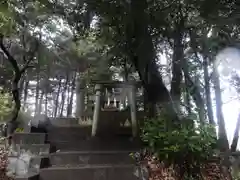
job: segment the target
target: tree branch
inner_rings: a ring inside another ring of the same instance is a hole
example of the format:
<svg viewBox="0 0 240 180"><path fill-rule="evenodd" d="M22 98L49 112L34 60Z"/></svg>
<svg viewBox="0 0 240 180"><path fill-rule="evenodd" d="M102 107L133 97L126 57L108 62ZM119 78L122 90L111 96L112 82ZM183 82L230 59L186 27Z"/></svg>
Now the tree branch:
<svg viewBox="0 0 240 180"><path fill-rule="evenodd" d="M32 58L28 59L28 60L25 64L24 66L20 71L21 74L25 72L29 67L33 67L29 65L32 60Z"/></svg>
<svg viewBox="0 0 240 180"><path fill-rule="evenodd" d="M33 67L35 66L28 65L33 61L34 57L34 56L37 51L39 47L39 43L37 39L36 41L35 48L36 49L32 50L31 55L24 65L22 69L19 71L22 73L24 73L28 68Z"/></svg>
<svg viewBox="0 0 240 180"><path fill-rule="evenodd" d="M5 55L6 55L7 59L10 63L14 69L15 73L20 73L20 70L16 60L10 53L4 45L3 41L4 37L4 35L2 34L0 34L0 47Z"/></svg>

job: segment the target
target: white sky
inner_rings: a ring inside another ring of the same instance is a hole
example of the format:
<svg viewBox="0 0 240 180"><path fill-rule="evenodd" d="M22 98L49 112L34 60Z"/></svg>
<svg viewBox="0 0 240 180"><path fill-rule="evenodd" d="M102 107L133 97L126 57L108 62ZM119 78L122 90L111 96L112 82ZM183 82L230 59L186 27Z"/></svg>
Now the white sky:
<svg viewBox="0 0 240 180"><path fill-rule="evenodd" d="M226 125L226 129L228 134L228 139L231 141L233 137L234 132L238 116L240 112L240 102L237 95L236 91L234 91L234 87L231 87L230 83L228 82L231 71L236 71L239 75L240 69L240 49L234 48L226 48L217 55L216 59L216 63L220 64L219 65L218 69L222 80L221 83L223 89L224 87L224 90L222 94L223 98L224 105L223 106L223 111ZM239 143L238 146L239 148Z"/></svg>

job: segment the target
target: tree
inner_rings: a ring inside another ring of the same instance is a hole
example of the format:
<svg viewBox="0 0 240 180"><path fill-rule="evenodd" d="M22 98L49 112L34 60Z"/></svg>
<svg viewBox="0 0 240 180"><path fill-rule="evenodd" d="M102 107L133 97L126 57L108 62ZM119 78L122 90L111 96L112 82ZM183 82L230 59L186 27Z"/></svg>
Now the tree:
<svg viewBox="0 0 240 180"><path fill-rule="evenodd" d="M12 66L14 73L13 79L12 82L12 93L15 104L15 106L13 112L13 116L10 122L9 126L10 135L16 127L14 127L14 123L15 123L18 116L19 111L21 107L20 96L18 84L26 70L30 67L29 65L32 60L33 60L34 56L30 57L22 68L18 65L17 61L10 53L7 49L4 44L4 35L1 35L0 33L0 47L3 52L6 56L7 59ZM36 47L37 49L37 44Z"/></svg>
<svg viewBox="0 0 240 180"><path fill-rule="evenodd" d="M32 14L36 12L32 9L31 2L27 2L19 1L18 8L22 9L24 12L19 12L15 10L16 5L10 1L6 1L1 3L5 6L2 7L6 10L3 13L1 10L1 17L4 21L1 27L0 38L0 47L6 59L11 64L13 72L12 88L11 89L15 106L13 110L13 115L9 124L9 134L13 134L12 133L16 127L16 120L18 116L19 111L21 107L19 87L19 83L24 74L29 67L31 67L30 64L35 58L35 54L39 47L39 40L35 38L32 38L33 42L31 42L32 47L27 49L25 40L29 37L30 32L26 32L26 28L31 28L31 26L33 19L30 20L24 17L27 14ZM18 63L18 61L6 46L6 44L11 44L11 38L5 38L15 31L17 33L22 34L22 46L18 47L23 51L22 55L23 65L21 68L21 64ZM9 20L8 23L5 19ZM9 15L8 19L6 17Z"/></svg>

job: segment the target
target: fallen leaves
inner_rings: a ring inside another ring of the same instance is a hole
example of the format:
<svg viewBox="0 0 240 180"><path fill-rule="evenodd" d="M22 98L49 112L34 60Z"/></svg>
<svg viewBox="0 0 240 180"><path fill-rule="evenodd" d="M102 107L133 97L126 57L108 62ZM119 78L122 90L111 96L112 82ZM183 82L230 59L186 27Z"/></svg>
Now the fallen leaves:
<svg viewBox="0 0 240 180"><path fill-rule="evenodd" d="M185 180L180 178L178 169L172 165L168 167L165 166L163 162L160 162L150 157L146 157L144 161L143 161L147 166L149 170L149 176L150 174L149 180ZM201 172L202 180L230 180L232 179L231 174L228 170L228 169L222 166L221 165L219 161L212 161L207 163L201 168Z"/></svg>
<svg viewBox="0 0 240 180"><path fill-rule="evenodd" d="M1 147L0 150L0 180L13 180L13 178L7 176L7 172L8 160L8 152L5 148Z"/></svg>

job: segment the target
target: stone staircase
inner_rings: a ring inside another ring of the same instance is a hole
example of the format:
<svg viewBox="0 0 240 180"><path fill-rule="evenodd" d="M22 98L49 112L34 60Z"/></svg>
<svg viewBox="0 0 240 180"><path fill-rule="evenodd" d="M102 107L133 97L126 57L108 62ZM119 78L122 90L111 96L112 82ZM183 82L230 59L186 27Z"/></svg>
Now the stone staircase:
<svg viewBox="0 0 240 180"><path fill-rule="evenodd" d="M99 133L96 138L91 137L91 126L80 126L76 124L74 119L63 119L59 120L59 124L55 122L48 134L48 142L51 146L51 153L47 156L48 161L45 161L39 170L39 174L37 179L42 180L114 180L140 180L139 169L135 164L134 160L130 157L130 153L140 150L141 144L138 140L131 138L131 128L120 128L113 133L112 131L105 131L105 133ZM36 176L32 176L24 179L36 179Z"/></svg>

